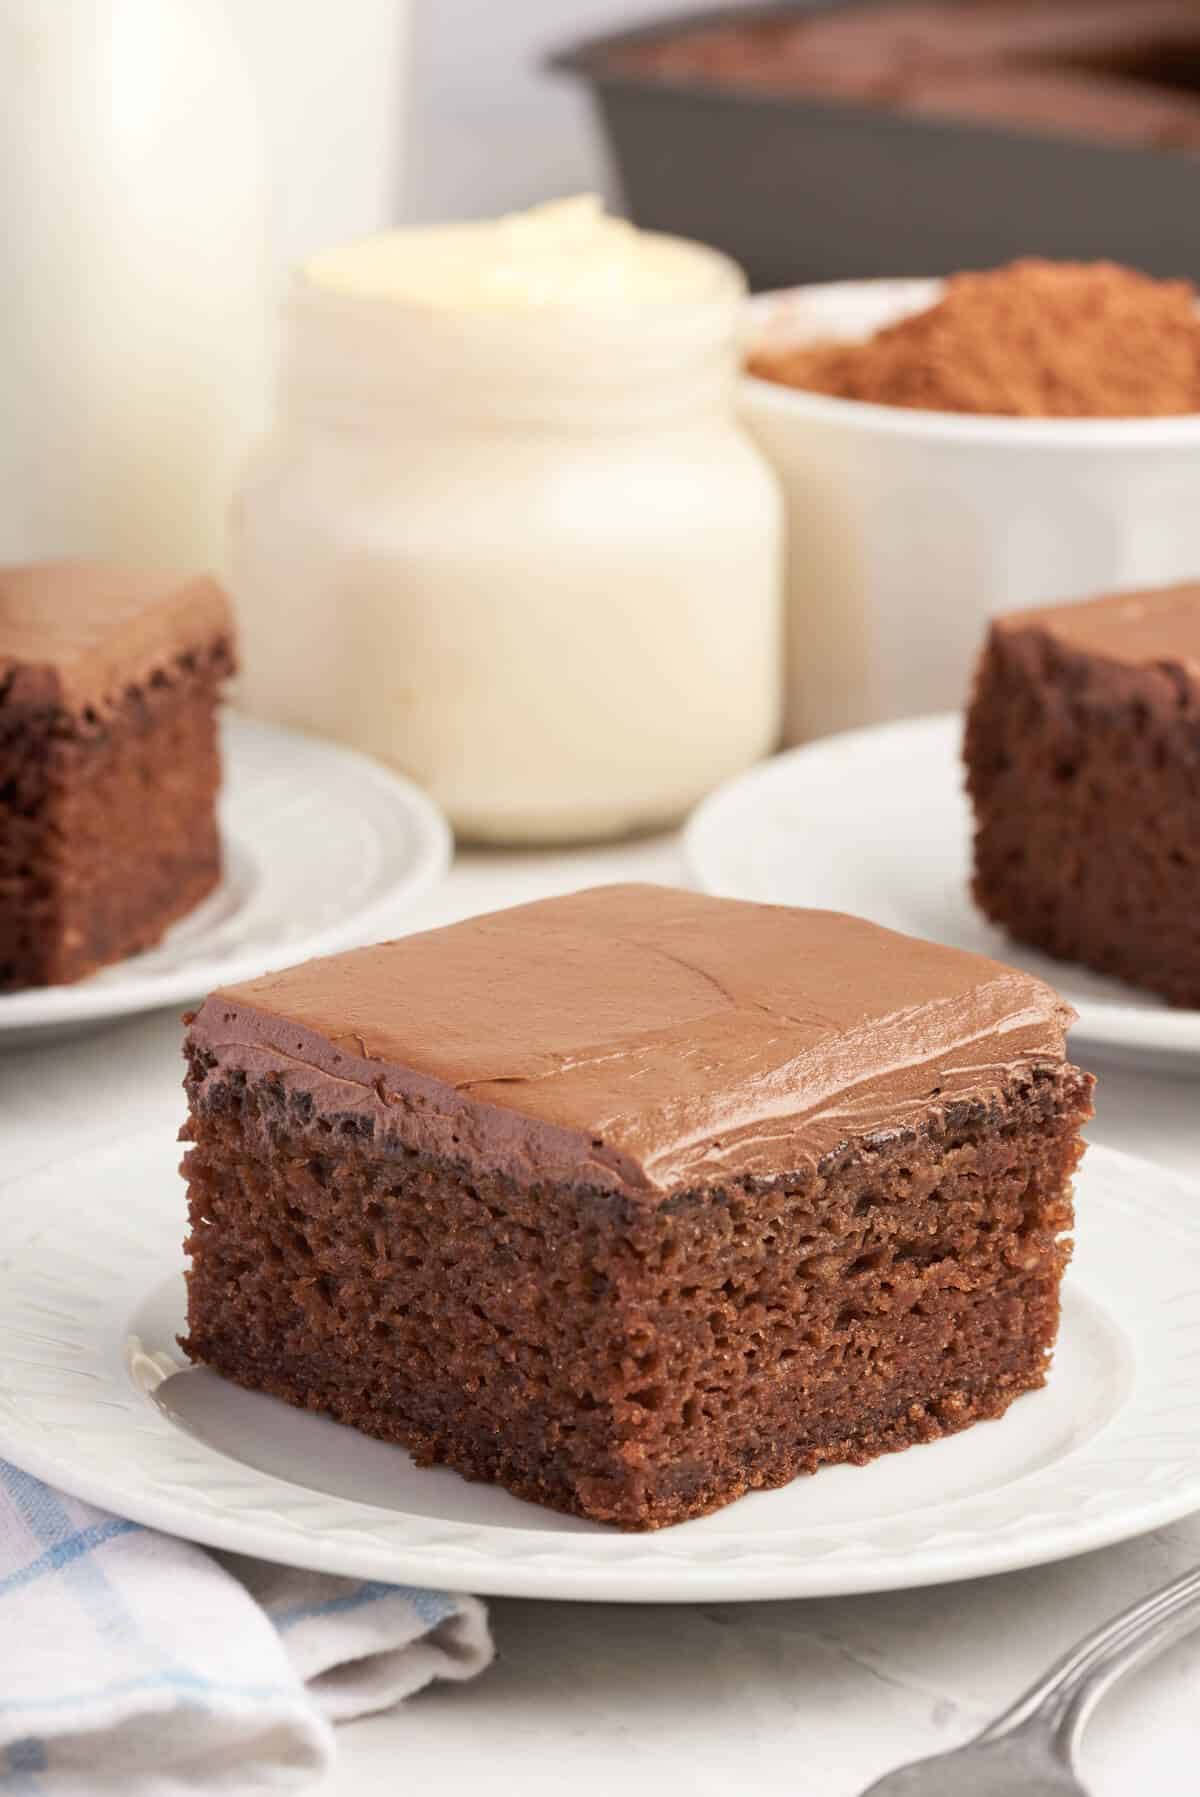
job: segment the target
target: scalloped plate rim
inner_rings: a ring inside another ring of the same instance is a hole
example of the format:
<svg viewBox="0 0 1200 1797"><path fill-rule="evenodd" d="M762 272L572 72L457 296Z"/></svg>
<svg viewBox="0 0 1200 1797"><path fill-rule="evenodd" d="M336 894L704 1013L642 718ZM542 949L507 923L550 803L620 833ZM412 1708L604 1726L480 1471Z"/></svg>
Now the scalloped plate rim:
<svg viewBox="0 0 1200 1797"><path fill-rule="evenodd" d="M91 1401L21 1388L22 1373L0 1355L0 1452L27 1470L106 1508L211 1545L322 1570L507 1595L587 1601L734 1601L885 1590L991 1574L1083 1553L1170 1522L1200 1507L1200 1398L1192 1403L1186 1372L1175 1375L1188 1397L1185 1428L1166 1432L1175 1447L1160 1455L1148 1480L1143 1457L1133 1453L1121 1482L1112 1444L1136 1447L1156 1412L1133 1392L1094 1435L1028 1474L961 1498L884 1518L859 1519L839 1530L826 1522L772 1532L754 1528L754 1505L786 1498L786 1490L746 1501L745 1528L716 1535L694 1524L647 1535L557 1532L419 1515L346 1499L263 1472L176 1428L131 1385L118 1391L106 1369L113 1357L113 1310L130 1319L150 1288L180 1266L162 1210L158 1231L139 1228L136 1203L125 1228L92 1224L117 1264L109 1289L71 1304L71 1339L56 1345L109 1390L101 1448L88 1455L88 1436L45 1414L58 1401ZM1111 1237L1127 1214L1131 1232L1149 1220L1176 1239L1172 1255L1152 1250L1156 1292L1127 1291L1118 1299L1093 1272L1078 1288L1102 1309L1124 1305L1143 1332L1138 1353L1174 1364L1180 1332L1200 1351L1200 1191L1166 1170L1105 1149L1091 1149L1082 1176L1084 1207L1096 1205L1097 1266L1123 1264ZM0 1344L19 1328L23 1306L42 1314L38 1280L56 1280L70 1299L73 1277L49 1233L78 1214L82 1259L97 1246L87 1236L87 1185L79 1177L93 1157L82 1156L0 1186L10 1199L42 1194L33 1231L0 1204L0 1294L7 1285L11 1304L0 1314ZM135 1168L140 1153L156 1168L168 1152L157 1135L96 1151ZM206 1499L202 1486L214 1471L225 1495ZM301 1513L300 1521L271 1513L276 1505ZM737 1504L720 1515L737 1520ZM201 1474L189 1487L189 1466Z"/></svg>

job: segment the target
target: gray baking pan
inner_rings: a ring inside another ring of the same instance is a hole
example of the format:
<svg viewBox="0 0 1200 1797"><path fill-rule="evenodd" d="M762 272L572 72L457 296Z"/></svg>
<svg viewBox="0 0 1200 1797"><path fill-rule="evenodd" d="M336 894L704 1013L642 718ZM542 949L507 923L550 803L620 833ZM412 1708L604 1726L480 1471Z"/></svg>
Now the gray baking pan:
<svg viewBox="0 0 1200 1797"><path fill-rule="evenodd" d="M814 280L949 273L962 268L992 266L1024 254L1087 260L1109 257L1155 274L1200 277L1200 154L1085 142L1021 129L886 112L854 104L661 78L611 67L613 49L680 33L692 26L811 10L813 5L698 12L592 40L554 55L548 65L589 83L613 151L629 212L637 224L706 241L736 258L758 290Z"/></svg>

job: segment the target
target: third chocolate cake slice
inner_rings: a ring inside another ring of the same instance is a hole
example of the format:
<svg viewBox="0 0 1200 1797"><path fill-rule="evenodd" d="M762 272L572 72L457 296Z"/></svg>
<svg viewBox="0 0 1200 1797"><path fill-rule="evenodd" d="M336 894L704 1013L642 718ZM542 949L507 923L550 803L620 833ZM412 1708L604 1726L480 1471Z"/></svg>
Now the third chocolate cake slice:
<svg viewBox="0 0 1200 1797"><path fill-rule="evenodd" d="M1200 1006L1200 584L1127 593L1001 617L994 624L981 662L967 725L965 760L976 819L974 893L983 912L1021 941L1145 987L1177 1005Z"/></svg>

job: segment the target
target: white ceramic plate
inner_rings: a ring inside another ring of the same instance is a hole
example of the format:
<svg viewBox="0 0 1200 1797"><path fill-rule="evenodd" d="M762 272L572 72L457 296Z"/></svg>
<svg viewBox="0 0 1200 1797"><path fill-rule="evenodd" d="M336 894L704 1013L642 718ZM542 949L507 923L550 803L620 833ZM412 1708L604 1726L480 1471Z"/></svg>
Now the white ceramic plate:
<svg viewBox="0 0 1200 1797"><path fill-rule="evenodd" d="M963 784L959 714L912 719L826 738L769 760L719 790L695 811L685 834L685 855L692 876L702 889L723 896L852 912L895 930L982 953L1039 974L1064 995L1080 1014L1073 1038L1137 1063L1165 1058L1200 1060L1200 1011L1173 1009L1150 994L1015 943L976 911L969 894L971 815Z"/></svg>
<svg viewBox="0 0 1200 1797"><path fill-rule="evenodd" d="M1200 1194L1156 1167L1093 1148L1078 1184L1079 1246L1068 1276L1062 1337L1048 1387L1018 1400L1002 1420L856 1468L834 1468L672 1529L638 1537L551 1513L445 1471L417 1470L404 1452L181 1365L183 1200L175 1143L155 1137L131 1142L0 1187L0 1455L96 1504L213 1545L323 1570L495 1594L614 1601L734 1600L878 1590L988 1574L1082 1552L1164 1524L1200 1505Z"/></svg>
<svg viewBox="0 0 1200 1797"><path fill-rule="evenodd" d="M226 867L221 887L170 930L161 945L76 984L0 995L0 1049L126 1014L184 1003L217 987L353 944L379 940L401 925L403 910L441 878L449 862L452 836L439 810L416 786L365 757L322 740L229 713L222 719L223 784L220 812Z"/></svg>

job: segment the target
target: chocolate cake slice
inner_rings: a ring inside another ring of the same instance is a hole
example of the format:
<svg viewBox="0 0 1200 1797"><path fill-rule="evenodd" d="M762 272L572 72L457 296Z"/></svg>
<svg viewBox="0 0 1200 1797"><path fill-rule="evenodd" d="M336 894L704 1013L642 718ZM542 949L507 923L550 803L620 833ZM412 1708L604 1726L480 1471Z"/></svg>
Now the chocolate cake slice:
<svg viewBox="0 0 1200 1797"><path fill-rule="evenodd" d="M93 565L65 562L0 569L0 991L70 982L156 943L171 923L193 908L219 881L220 853L215 810L219 771L215 710L221 680L233 670L232 625L227 600L213 581L202 579L180 585Z"/></svg>
<svg viewBox="0 0 1200 1797"><path fill-rule="evenodd" d="M968 787L975 808L974 895L981 909L1014 937L1060 957L1133 982L1178 1005L1200 1006L1200 585L1192 584L1124 594L1001 617L992 628L978 672L964 741Z"/></svg>
<svg viewBox="0 0 1200 1797"><path fill-rule="evenodd" d="M1080 1125L1090 1113L1091 1079L1063 1061L1069 1011L1041 981L972 955L916 941L839 914L752 905L643 885L588 890L295 968L210 996L188 1029L190 1253L187 1353L235 1381L331 1416L531 1500L635 1530L675 1523L832 1462L858 1462L1000 1415L1017 1395L1042 1385L1055 1337Z"/></svg>

